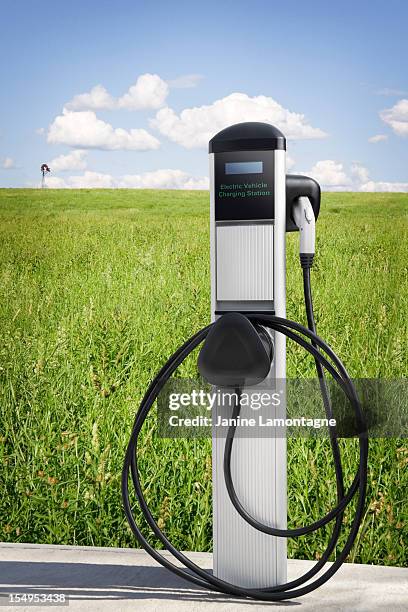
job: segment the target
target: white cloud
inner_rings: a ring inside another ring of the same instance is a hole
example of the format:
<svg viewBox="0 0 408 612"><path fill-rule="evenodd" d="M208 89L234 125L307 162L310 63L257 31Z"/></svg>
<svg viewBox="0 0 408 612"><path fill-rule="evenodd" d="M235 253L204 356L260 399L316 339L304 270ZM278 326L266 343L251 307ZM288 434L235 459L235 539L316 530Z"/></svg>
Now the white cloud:
<svg viewBox="0 0 408 612"><path fill-rule="evenodd" d="M51 176L46 178L46 185L48 188L59 189L70 189L93 188L114 188L118 186L114 177L108 174L90 171L86 171L83 175L70 176L65 179L57 176Z"/></svg>
<svg viewBox="0 0 408 612"><path fill-rule="evenodd" d="M54 176L48 176L48 174L45 181L45 185L47 188L58 189L68 188L67 182L63 178Z"/></svg>
<svg viewBox="0 0 408 612"><path fill-rule="evenodd" d="M9 157L5 157L2 164L3 169L13 169L16 167L13 158Z"/></svg>
<svg viewBox="0 0 408 612"><path fill-rule="evenodd" d="M352 181L345 171L342 163L331 160L323 160L317 162L313 167L308 174L318 182L323 188L342 189L350 185Z"/></svg>
<svg viewBox="0 0 408 612"><path fill-rule="evenodd" d="M41 128L37 128L35 131L37 135L44 135L45 133L45 128L43 127L39 127Z"/></svg>
<svg viewBox="0 0 408 612"><path fill-rule="evenodd" d="M139 76L135 84L129 88L128 92L118 99L118 107L130 110L150 109L157 109L164 105L166 99L169 91L169 87L167 83L160 78L157 74L144 74Z"/></svg>
<svg viewBox="0 0 408 612"><path fill-rule="evenodd" d="M394 106L389 109L386 109L380 112L380 116L382 120L392 128L395 133L401 136L408 136L408 99L400 99Z"/></svg>
<svg viewBox="0 0 408 612"><path fill-rule="evenodd" d="M168 84L156 74L146 73L138 77L135 84L130 87L126 93L117 98L113 97L104 86L100 84L95 86L88 92L76 95L73 99L66 104L65 108L72 111L97 110L112 110L118 108L130 110L153 109L157 109L163 106L167 97L169 90Z"/></svg>
<svg viewBox="0 0 408 612"><path fill-rule="evenodd" d="M74 150L66 155L61 155L55 158L51 161L49 165L52 171L57 172L71 170L81 170L85 169L87 164L86 160L87 152L83 150Z"/></svg>
<svg viewBox="0 0 408 612"><path fill-rule="evenodd" d="M196 177L177 169L162 169L154 171L116 177L110 174L90 171L86 171L81 175L76 175L65 178L54 176L47 176L46 181L47 187L56 189L107 188L111 189L115 188L178 189L208 189L209 182L207 177ZM408 192L408 183L371 181L367 168L358 163L354 163L351 167L352 180L346 174L341 163L330 160L324 160L317 163L311 171L304 174L313 175L313 169L317 168L320 173L320 179L315 172L314 177L319 181L325 190L344 191L346 187L349 191L373 192ZM332 181L343 181L343 184L336 184ZM323 181L331 181L331 185L327 183Z"/></svg>
<svg viewBox="0 0 408 612"><path fill-rule="evenodd" d="M377 143L382 141L386 141L388 138L388 136L384 134L378 134L368 138L368 142L373 143Z"/></svg>
<svg viewBox="0 0 408 612"><path fill-rule="evenodd" d="M373 181L369 181L359 186L359 191L366 192L408 192L408 183L390 182Z"/></svg>
<svg viewBox="0 0 408 612"><path fill-rule="evenodd" d="M124 175L119 182L119 187L140 188L173 189L209 189L209 181L207 177L194 177L180 170L170 169L163 169L155 171L149 172L139 175Z"/></svg>
<svg viewBox="0 0 408 612"><path fill-rule="evenodd" d="M109 174L90 171L86 171L83 175L71 176L67 182L70 188L80 189L83 188L114 188L117 186L114 177Z"/></svg>
<svg viewBox="0 0 408 612"><path fill-rule="evenodd" d="M62 114L56 117L48 130L47 141L52 144L63 144L78 148L90 148L106 150L138 150L142 151L159 148L160 144L156 138L144 129L132 129L128 131L122 128L113 128L110 124L98 119L94 111L86 111L74 112L64 109Z"/></svg>
<svg viewBox="0 0 408 612"><path fill-rule="evenodd" d="M208 189L209 183L207 177L195 177L185 172L175 169L160 169L160 170L138 174L115 177L110 174L88 171L81 175L71 176L65 179L55 176L47 177L46 181L47 187L57 189L64 188L69 189L92 188L140 188L163 189Z"/></svg>
<svg viewBox="0 0 408 612"><path fill-rule="evenodd" d="M363 166L359 163L354 163L351 167L351 172L353 176L354 176L358 183L365 183L369 181L369 172L367 168Z"/></svg>
<svg viewBox="0 0 408 612"><path fill-rule="evenodd" d="M172 80L168 80L167 82L170 88L179 89L191 88L196 87L203 78L203 75L199 74L185 74L187 75L182 75Z"/></svg>
<svg viewBox="0 0 408 612"><path fill-rule="evenodd" d="M83 110L102 110L114 108L116 103L115 100L102 85L96 85L88 92L76 95L72 100L65 105L68 110L78 111Z"/></svg>
<svg viewBox="0 0 408 612"><path fill-rule="evenodd" d="M369 172L367 168L358 163L354 163L351 167L351 171L356 180L354 186L355 190L363 192L408 192L408 183L396 182L374 181L370 179Z"/></svg>
<svg viewBox="0 0 408 612"><path fill-rule="evenodd" d="M318 181L324 190L333 191L342 191L347 190L351 191L372 192L408 192L408 183L393 182L375 181L371 180L368 169L359 163L353 163L350 168L351 172L351 178L345 171L342 163L331 160L318 161L313 168L307 173Z"/></svg>
<svg viewBox="0 0 408 612"><path fill-rule="evenodd" d="M217 132L230 125L245 121L255 121L268 122L277 126L288 138L297 139L322 138L326 136L325 132L308 124L304 115L287 110L272 98L265 96L252 97L242 93L233 93L226 97L215 101L213 104L184 109L179 115L172 109L168 107L159 110L155 118L151 120L151 124L171 140L187 148L204 147Z"/></svg>
<svg viewBox="0 0 408 612"><path fill-rule="evenodd" d="M351 170L357 180L356 190L361 191L381 191L396 192L401 191L408 192L408 183L395 183L384 181L372 181L370 178L370 174L366 167L354 163Z"/></svg>

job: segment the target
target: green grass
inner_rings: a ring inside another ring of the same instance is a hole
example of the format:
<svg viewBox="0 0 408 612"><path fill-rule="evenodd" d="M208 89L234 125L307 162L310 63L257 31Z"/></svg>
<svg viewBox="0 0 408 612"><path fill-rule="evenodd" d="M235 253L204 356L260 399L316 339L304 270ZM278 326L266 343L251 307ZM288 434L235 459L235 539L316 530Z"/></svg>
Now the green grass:
<svg viewBox="0 0 408 612"><path fill-rule="evenodd" d="M0 448L0 539L6 541L115 546L135 546L123 515L120 494L120 475L125 447L139 401L153 374L182 341L209 322L209 252L208 194L204 192L91 190L73 191L0 190L1 241ZM318 330L342 358L353 377L401 377L407 375L407 194L324 194L318 228L318 255L312 272ZM147 500L173 543L181 549L211 550L211 446L209 440L157 440L154 418L145 427L140 463ZM371 442L367 509L359 540L349 560L390 565L407 565L408 515L408 441L378 439ZM308 523L322 515L335 501L333 469L327 440L289 440L289 519L292 526ZM304 322L297 235L288 235L288 317ZM290 555L299 558L318 558L329 536L327 531L288 542ZM313 376L313 363L303 352L289 347L288 376ZM348 483L356 466L356 441L342 441ZM183 368L183 374L194 374L194 362L191 358Z"/></svg>

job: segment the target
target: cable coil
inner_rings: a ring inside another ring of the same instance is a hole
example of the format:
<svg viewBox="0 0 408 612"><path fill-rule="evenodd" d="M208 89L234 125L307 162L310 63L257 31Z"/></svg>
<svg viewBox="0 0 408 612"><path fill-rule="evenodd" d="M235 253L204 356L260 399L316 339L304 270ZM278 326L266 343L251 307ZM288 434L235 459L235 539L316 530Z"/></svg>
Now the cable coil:
<svg viewBox="0 0 408 612"><path fill-rule="evenodd" d="M198 586L229 595L251 598L266 601L279 601L302 596L316 589L332 577L346 559L355 541L364 512L367 479L368 439L363 412L354 385L341 361L330 347L316 334L310 280L310 269L302 265L305 303L308 322L308 328L296 322L273 315L261 314L248 314L248 319L254 324L266 327L284 335L298 344L314 357L327 418L332 418L332 410L323 370L328 371L343 390L353 409L358 427L359 451L359 467L352 483L345 493L340 452L335 429L328 427L335 469L337 493L337 505L321 519L307 526L281 530L261 523L247 512L239 500L235 490L231 473L231 458L236 426L230 425L227 435L224 454L224 476L229 497L238 513L257 530L278 537L295 537L311 533L334 520L334 524L328 544L319 561L304 575L287 583L267 588L243 588L220 579L200 567L175 548L158 526L149 508L143 493L139 476L137 454L138 438L148 414L164 385L180 364L206 337L212 325L207 326L193 336L178 349L161 369L149 386L137 413L126 453L122 476L122 495L126 517L133 532L144 549L159 563L177 575ZM129 498L129 475L132 482L142 512L153 533L163 545L184 568L176 565L151 546L136 523ZM334 551L340 535L345 507L357 496L356 510L346 542L331 566L312 582L305 584L320 572ZM241 408L237 401L231 418L236 419Z"/></svg>

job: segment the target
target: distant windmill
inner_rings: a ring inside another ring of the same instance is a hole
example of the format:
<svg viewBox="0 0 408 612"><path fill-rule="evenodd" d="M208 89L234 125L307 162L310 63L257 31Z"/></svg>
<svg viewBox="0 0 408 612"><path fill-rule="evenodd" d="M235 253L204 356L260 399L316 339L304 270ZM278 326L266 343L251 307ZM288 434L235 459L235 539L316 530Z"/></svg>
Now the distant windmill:
<svg viewBox="0 0 408 612"><path fill-rule="evenodd" d="M44 163L41 166L42 177L41 188L46 188L45 179L46 174L51 172L51 170L48 165Z"/></svg>

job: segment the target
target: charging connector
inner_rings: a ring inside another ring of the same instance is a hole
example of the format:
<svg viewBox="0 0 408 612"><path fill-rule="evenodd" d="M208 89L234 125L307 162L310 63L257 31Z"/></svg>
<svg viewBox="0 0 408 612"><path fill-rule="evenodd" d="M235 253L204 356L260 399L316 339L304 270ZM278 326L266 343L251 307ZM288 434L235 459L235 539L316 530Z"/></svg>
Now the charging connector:
<svg viewBox="0 0 408 612"><path fill-rule="evenodd" d="M293 206L292 213L293 221L299 229L300 235L300 260L303 269L312 267L315 251L315 214L311 203L308 197L299 197Z"/></svg>

